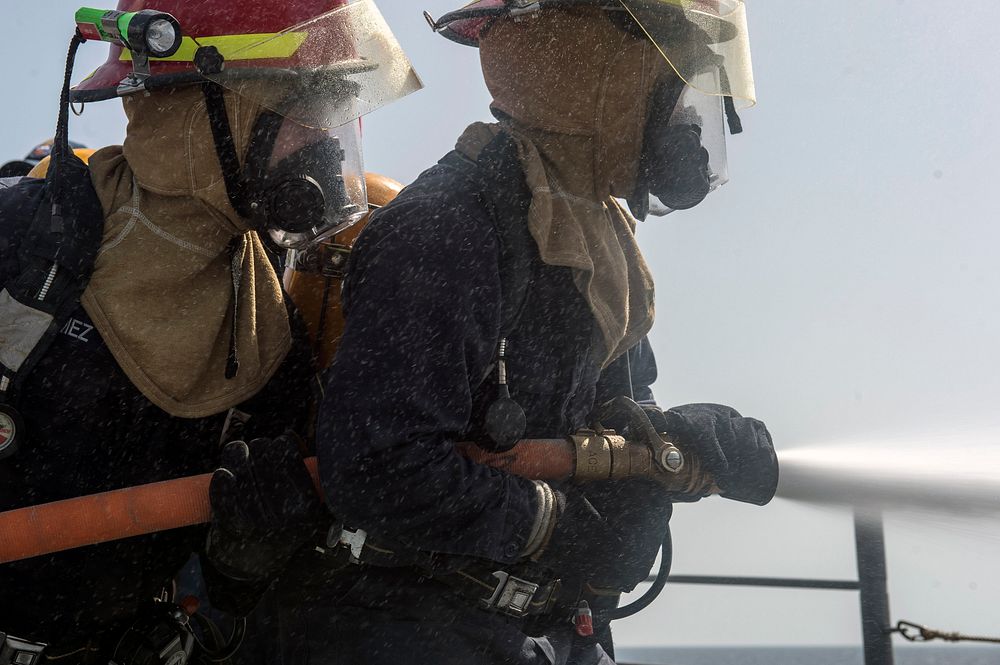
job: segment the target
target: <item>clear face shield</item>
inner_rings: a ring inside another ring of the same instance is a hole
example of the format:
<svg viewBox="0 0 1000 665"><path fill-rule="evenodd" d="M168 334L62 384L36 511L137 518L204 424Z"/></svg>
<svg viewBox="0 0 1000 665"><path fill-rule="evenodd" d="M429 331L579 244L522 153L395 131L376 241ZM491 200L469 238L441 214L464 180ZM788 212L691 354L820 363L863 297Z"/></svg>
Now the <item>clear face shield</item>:
<svg viewBox="0 0 1000 665"><path fill-rule="evenodd" d="M205 77L266 108L257 121L247 154L244 178L249 213L257 229L267 231L271 240L281 248L299 249L344 230L368 212L361 149L359 118L423 87L410 62L372 0L359 0L222 54L224 67L201 71Z"/></svg>
<svg viewBox="0 0 1000 665"><path fill-rule="evenodd" d="M221 71L204 74L207 78L301 125L320 128L339 127L420 89L422 84L405 53L372 0L358 0L225 54L225 66ZM263 62L280 63L280 66L259 66Z"/></svg>
<svg viewBox="0 0 1000 665"><path fill-rule="evenodd" d="M301 248L335 234L355 223L368 211L361 144L360 121L353 121L341 127L326 129L310 128L287 119L282 124L275 139L266 168L250 175L254 197L251 207L260 227L265 228L272 242L282 248L292 249Z"/></svg>
<svg viewBox="0 0 1000 665"><path fill-rule="evenodd" d="M755 94L745 8L742 0L620 0L623 10L666 60L676 76L667 77L658 84L651 100L637 190L629 202L634 214L641 219L648 214L664 215L676 210L691 208L728 181L726 138L727 119L731 134L741 131L735 107L753 105Z"/></svg>
<svg viewBox="0 0 1000 665"><path fill-rule="evenodd" d="M756 99L745 7L743 0L618 0L624 9L656 47L679 77L692 88L707 95L730 97L740 109L752 106ZM719 76L703 76L716 71Z"/></svg>
<svg viewBox="0 0 1000 665"><path fill-rule="evenodd" d="M640 169L640 197L644 191L648 196L648 201L630 205L638 217L642 211L660 217L674 211L692 208L729 180L728 169L724 103L722 98L703 94L679 80L660 83L651 106Z"/></svg>

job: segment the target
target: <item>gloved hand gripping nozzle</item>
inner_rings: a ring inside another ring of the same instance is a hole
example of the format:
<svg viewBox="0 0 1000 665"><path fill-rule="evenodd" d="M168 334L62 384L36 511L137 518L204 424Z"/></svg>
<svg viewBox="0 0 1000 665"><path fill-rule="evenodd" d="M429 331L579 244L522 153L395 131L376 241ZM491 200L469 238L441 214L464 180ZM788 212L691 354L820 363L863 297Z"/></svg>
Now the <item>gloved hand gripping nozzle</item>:
<svg viewBox="0 0 1000 665"><path fill-rule="evenodd" d="M681 451L655 428L646 410L628 397L620 396L605 403L600 409L599 418L606 420L607 418L623 421L623 431L627 431L632 442L649 448L653 455L653 460L660 469L667 473L678 474L685 466L685 457Z"/></svg>
<svg viewBox="0 0 1000 665"><path fill-rule="evenodd" d="M574 481L579 482L643 477L655 480L665 487L675 501L696 501L713 493L739 501L761 505L767 504L777 491L778 465L769 433L761 421L743 417L730 407L706 404L684 405L664 412L655 407L642 406L625 397L618 397L601 406L596 413L596 425L571 437L575 456ZM604 424L614 425L615 430L605 429Z"/></svg>
<svg viewBox="0 0 1000 665"><path fill-rule="evenodd" d="M619 397L604 404L597 413L596 422L592 429L582 430L571 436L575 454L574 481L579 482L633 478L648 478L658 482L679 501L694 501L712 493L715 488L711 476L702 472L699 460L695 456L687 455L666 437L657 431L643 407L625 397ZM604 422L615 424L615 429L605 429Z"/></svg>

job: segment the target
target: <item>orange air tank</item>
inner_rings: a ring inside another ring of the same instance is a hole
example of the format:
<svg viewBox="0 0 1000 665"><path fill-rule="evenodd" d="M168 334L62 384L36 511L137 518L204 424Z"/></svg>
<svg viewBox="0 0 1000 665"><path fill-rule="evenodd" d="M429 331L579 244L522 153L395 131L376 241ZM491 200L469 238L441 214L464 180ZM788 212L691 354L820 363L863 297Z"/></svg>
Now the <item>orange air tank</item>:
<svg viewBox="0 0 1000 665"><path fill-rule="evenodd" d="M320 368L325 369L331 363L344 328L344 321L341 298L341 291L347 259L354 243L368 221L367 215L360 222L305 251L293 256L284 275L284 286L305 321ZM404 188L401 183L382 175L365 173L370 212L387 204Z"/></svg>

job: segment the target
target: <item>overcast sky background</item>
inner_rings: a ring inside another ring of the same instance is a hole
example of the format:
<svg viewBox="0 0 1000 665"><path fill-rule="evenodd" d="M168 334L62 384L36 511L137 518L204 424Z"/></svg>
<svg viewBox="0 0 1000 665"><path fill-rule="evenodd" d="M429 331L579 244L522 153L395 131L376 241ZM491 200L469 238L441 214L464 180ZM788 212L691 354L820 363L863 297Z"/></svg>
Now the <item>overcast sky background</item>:
<svg viewBox="0 0 1000 665"><path fill-rule="evenodd" d="M943 455L965 443L958 431L1000 432L1000 239L997 171L1000 80L995 70L1000 3L939 3L928 0L754 0L748 4L759 104L743 114L745 133L730 140L730 183L696 209L643 224L639 238L657 279L658 318L652 337L661 370L657 395L663 405L701 401L723 402L767 421L779 450L859 438L878 448L888 435L912 435L914 455ZM689 574L783 575L849 579L856 575L850 517L845 511L776 501L765 509L713 500L679 508L674 520L675 572ZM490 118L476 52L431 34L419 12L425 8L437 17L456 6L447 0L378 0L428 88L365 119L367 168L407 182L445 153L468 122ZM1000 617L1000 518L975 520L893 514L886 517L892 616L976 634L997 634ZM622 644L853 644L861 639L855 593L673 586L654 606L617 629ZM0 113L0 159L20 157L53 131L63 62L77 1L45 0L4 7L11 29L2 47L7 101ZM125 120L116 101L88 106L82 118L72 118L71 137L94 147L122 141ZM77 80L105 59L105 46L87 43L80 51ZM925 431L956 432L946 445L919 445Z"/></svg>

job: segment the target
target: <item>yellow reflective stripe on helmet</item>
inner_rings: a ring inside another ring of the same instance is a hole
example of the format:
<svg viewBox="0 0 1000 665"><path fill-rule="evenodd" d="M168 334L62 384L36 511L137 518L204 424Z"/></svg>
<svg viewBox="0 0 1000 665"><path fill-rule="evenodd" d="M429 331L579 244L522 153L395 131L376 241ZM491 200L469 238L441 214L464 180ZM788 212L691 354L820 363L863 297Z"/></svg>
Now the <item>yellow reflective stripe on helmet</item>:
<svg viewBox="0 0 1000 665"><path fill-rule="evenodd" d="M149 58L152 61L192 62L198 46L215 46L223 57L228 59L243 60L277 59L292 57L308 36L306 32L286 32L284 33L264 33L233 35L223 35L198 38L197 43L193 38L185 36L177 52L167 58ZM131 52L127 49L123 49L120 57L121 61L132 61Z"/></svg>

